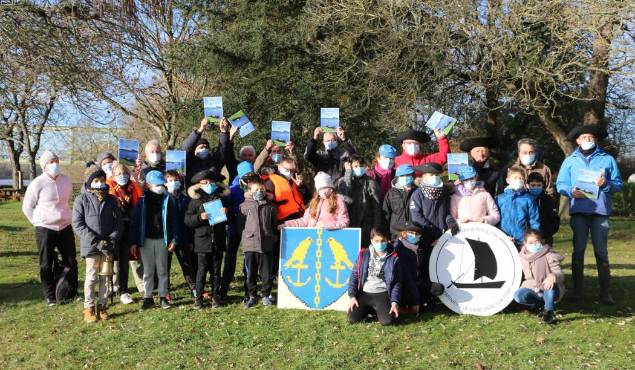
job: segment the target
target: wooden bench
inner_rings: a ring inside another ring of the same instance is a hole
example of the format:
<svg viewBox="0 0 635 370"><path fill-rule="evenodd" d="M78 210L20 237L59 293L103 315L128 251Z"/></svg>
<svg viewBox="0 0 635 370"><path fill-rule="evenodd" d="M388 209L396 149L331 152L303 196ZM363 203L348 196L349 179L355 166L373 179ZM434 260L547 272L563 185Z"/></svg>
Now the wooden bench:
<svg viewBox="0 0 635 370"><path fill-rule="evenodd" d="M23 198L23 194L20 190L12 188L0 188L0 200L6 201L10 200L15 201L21 201Z"/></svg>

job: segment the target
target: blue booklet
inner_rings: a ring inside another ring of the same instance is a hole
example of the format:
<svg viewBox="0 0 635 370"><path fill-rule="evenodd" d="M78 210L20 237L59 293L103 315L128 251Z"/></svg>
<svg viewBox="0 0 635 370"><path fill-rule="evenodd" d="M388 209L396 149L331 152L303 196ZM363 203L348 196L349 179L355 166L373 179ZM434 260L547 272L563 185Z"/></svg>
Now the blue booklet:
<svg viewBox="0 0 635 370"><path fill-rule="evenodd" d="M118 154L119 162L125 165L130 166L134 166L139 155L139 140L133 140L120 138L118 142Z"/></svg>
<svg viewBox="0 0 635 370"><path fill-rule="evenodd" d="M435 111L431 117L427 120L426 126L432 130L438 129L442 133L447 136L451 131L453 127L457 121L455 118L445 115L437 111Z"/></svg>
<svg viewBox="0 0 635 370"><path fill-rule="evenodd" d="M239 129L240 137L244 137L256 130L256 128L247 115L241 110L228 118L231 125Z"/></svg>
<svg viewBox="0 0 635 370"><path fill-rule="evenodd" d="M603 171L597 171L587 170L581 169L578 177L574 186L576 188L580 191L584 193L586 197L590 199L597 200L599 196L599 187L596 183L596 181L599 177L603 175Z"/></svg>
<svg viewBox="0 0 635 370"><path fill-rule="evenodd" d="M182 150L166 150L166 170L175 170L185 176L186 170L186 152Z"/></svg>
<svg viewBox="0 0 635 370"><path fill-rule="evenodd" d="M329 132L334 131L340 126L339 113L339 108L321 108L320 113L320 123L322 128L324 132Z"/></svg>
<svg viewBox="0 0 635 370"><path fill-rule="evenodd" d="M469 166L468 153L447 153L448 172L448 176L449 180L456 180L459 178L458 175L462 168Z"/></svg>
<svg viewBox="0 0 635 370"><path fill-rule="evenodd" d="M253 124L254 123L250 122L240 127L239 132L241 138L246 136L257 129L256 128Z"/></svg>
<svg viewBox="0 0 635 370"><path fill-rule="evenodd" d="M271 138L277 146L282 146L286 145L286 143L290 141L290 134L291 122L285 121L272 121L272 125Z"/></svg>
<svg viewBox="0 0 635 370"><path fill-rule="evenodd" d="M215 225L227 221L227 216L222 210L224 207L220 199L217 199L212 201L204 203L203 207L205 211L208 215L208 220L210 225Z"/></svg>
<svg viewBox="0 0 635 370"><path fill-rule="evenodd" d="M204 116L207 117L210 123L218 124L223 116L223 108L222 97L204 97L203 100Z"/></svg>

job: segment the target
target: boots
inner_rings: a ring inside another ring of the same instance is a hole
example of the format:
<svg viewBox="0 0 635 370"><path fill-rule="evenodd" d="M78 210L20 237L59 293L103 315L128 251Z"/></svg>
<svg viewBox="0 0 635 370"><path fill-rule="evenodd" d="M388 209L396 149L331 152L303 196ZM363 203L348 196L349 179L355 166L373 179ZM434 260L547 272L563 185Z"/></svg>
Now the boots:
<svg viewBox="0 0 635 370"><path fill-rule="evenodd" d="M85 308L83 312L84 318L85 323L96 323L98 320L97 315L96 317L94 307L89 308Z"/></svg>
<svg viewBox="0 0 635 370"><path fill-rule="evenodd" d="M98 318L101 320L108 320L109 316L108 314L105 306L99 305L98 310Z"/></svg>
<svg viewBox="0 0 635 370"><path fill-rule="evenodd" d="M572 276L574 288L572 296L572 301L579 301L582 297L583 276L584 268L584 259L572 259Z"/></svg>
<svg viewBox="0 0 635 370"><path fill-rule="evenodd" d="M600 302L606 305L615 305L615 302L609 292L610 278L610 265L607 263L598 263L597 266L599 280L600 286L600 296L599 298Z"/></svg>

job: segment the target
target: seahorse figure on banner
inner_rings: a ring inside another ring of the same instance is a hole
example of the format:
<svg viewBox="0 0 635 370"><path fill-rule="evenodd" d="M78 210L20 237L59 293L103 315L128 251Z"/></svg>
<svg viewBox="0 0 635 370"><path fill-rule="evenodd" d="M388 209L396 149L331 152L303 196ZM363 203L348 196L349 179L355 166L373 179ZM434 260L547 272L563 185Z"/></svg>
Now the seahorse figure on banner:
<svg viewBox="0 0 635 370"><path fill-rule="evenodd" d="M306 256L311 245L313 241L312 237L307 237L298 244L292 253L291 257L284 265L285 269L296 269L296 278L295 282L288 274L286 277L287 281L294 286L299 287L304 286L310 282L311 278L310 275L305 282L301 282L301 271L307 269L308 269L308 265L304 263Z"/></svg>

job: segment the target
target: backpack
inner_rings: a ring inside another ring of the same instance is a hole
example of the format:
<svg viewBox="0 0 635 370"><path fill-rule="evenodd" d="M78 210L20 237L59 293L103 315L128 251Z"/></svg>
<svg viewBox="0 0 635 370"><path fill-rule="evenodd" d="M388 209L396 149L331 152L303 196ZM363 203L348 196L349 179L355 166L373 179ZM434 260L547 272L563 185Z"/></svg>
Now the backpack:
<svg viewBox="0 0 635 370"><path fill-rule="evenodd" d="M73 285L68 279L71 268L68 266L63 265L61 261L57 257L57 255L55 255L53 264L53 268L55 284L55 297L58 304L66 303L74 298L77 293L76 289Z"/></svg>

